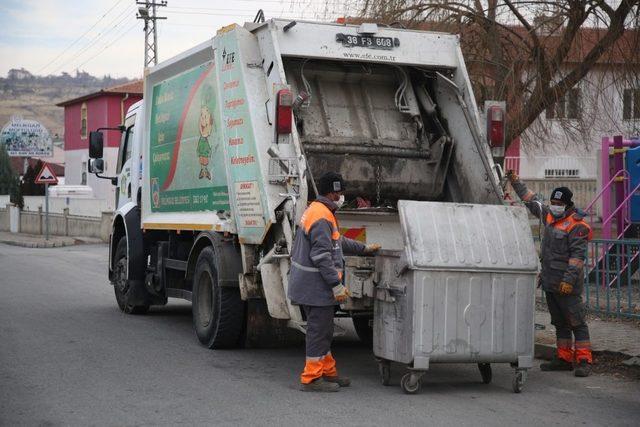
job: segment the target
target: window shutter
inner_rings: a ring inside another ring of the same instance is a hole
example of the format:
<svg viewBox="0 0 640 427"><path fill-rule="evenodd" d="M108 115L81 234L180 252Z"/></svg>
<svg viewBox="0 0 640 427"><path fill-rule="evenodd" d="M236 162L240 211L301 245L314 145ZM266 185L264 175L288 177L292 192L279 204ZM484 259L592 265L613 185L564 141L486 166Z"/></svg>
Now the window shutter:
<svg viewBox="0 0 640 427"><path fill-rule="evenodd" d="M556 106L555 103L547 107L545 112L546 114L546 118L549 119L553 119Z"/></svg>
<svg viewBox="0 0 640 427"><path fill-rule="evenodd" d="M640 89L635 89L633 92L633 118L636 119L640 119Z"/></svg>
<svg viewBox="0 0 640 427"><path fill-rule="evenodd" d="M625 89L623 92L623 120L630 120L631 118L632 104L632 90L630 89Z"/></svg>
<svg viewBox="0 0 640 427"><path fill-rule="evenodd" d="M579 88L575 89L571 89L569 92L567 118L572 119L581 119L581 92Z"/></svg>
<svg viewBox="0 0 640 427"><path fill-rule="evenodd" d="M562 98L557 101L556 106L555 114L556 118L561 119L566 117L566 97Z"/></svg>

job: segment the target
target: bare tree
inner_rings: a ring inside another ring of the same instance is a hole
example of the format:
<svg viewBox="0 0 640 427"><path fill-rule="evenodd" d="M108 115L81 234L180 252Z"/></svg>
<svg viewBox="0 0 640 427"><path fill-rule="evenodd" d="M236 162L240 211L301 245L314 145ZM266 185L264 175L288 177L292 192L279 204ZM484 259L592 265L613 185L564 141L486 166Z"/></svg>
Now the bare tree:
<svg viewBox="0 0 640 427"><path fill-rule="evenodd" d="M446 31L460 34L462 47L478 101L488 99L505 100L508 105L509 124L506 137L508 144L530 127L543 112L572 95L571 89L599 64L613 59L631 79L637 79L640 60L640 40L638 26L640 14L640 0L590 1L566 0L556 1L502 0L363 0L360 18L386 22L399 22L408 27ZM568 131L580 133L574 120L568 124Z"/></svg>

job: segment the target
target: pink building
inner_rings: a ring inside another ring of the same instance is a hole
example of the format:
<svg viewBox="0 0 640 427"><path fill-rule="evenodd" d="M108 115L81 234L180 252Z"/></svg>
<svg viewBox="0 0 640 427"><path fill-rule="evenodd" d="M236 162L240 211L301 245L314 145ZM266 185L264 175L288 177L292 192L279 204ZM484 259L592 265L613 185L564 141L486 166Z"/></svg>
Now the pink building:
<svg viewBox="0 0 640 427"><path fill-rule="evenodd" d="M115 189L108 180L102 180L87 172L89 132L103 127L116 127L122 124L128 108L136 102L142 99L143 85L142 80L108 88L80 97L62 102L56 105L64 108L65 185L87 185L92 188L94 197L98 199L107 199L113 202ZM115 176L116 170L118 150L120 143L120 133L116 131L105 131L104 136L104 144L105 176Z"/></svg>

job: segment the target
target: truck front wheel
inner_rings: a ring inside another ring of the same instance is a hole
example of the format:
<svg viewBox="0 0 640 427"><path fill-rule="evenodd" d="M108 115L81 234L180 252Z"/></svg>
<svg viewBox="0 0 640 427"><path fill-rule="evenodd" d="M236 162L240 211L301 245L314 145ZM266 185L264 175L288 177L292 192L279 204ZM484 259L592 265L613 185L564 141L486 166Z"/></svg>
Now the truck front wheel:
<svg viewBox="0 0 640 427"><path fill-rule="evenodd" d="M129 298L130 284L128 280L128 267L127 244L126 237L122 237L119 241L116 249L114 258L113 283L116 300L119 307L124 313L131 314L143 314L147 312L149 308L149 305L134 305L129 302Z"/></svg>
<svg viewBox="0 0 640 427"><path fill-rule="evenodd" d="M244 304L241 298L239 289L234 287L220 286L218 270L223 267L218 265L218 258L212 247L205 247L199 255L197 260L193 278L192 306L193 324L198 338L203 345L211 349L230 348L239 346L243 328L244 318Z"/></svg>

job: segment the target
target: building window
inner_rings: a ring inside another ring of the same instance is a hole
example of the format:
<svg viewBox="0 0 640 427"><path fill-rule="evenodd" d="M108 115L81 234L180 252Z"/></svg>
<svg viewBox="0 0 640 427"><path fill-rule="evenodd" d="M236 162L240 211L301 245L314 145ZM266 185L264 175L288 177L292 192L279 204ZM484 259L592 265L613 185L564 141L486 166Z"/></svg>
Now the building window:
<svg viewBox="0 0 640 427"><path fill-rule="evenodd" d="M81 128L80 132L82 140L87 138L87 108L86 103L83 103L81 107Z"/></svg>
<svg viewBox="0 0 640 427"><path fill-rule="evenodd" d="M623 120L629 120L640 119L640 89L625 89L623 92Z"/></svg>
<svg viewBox="0 0 640 427"><path fill-rule="evenodd" d="M573 88L568 91L563 98L558 101L546 110L546 119L580 119L582 111L581 100L581 92L579 88Z"/></svg>
<svg viewBox="0 0 640 427"><path fill-rule="evenodd" d="M87 185L87 162L82 162L81 184L82 185Z"/></svg>
<svg viewBox="0 0 640 427"><path fill-rule="evenodd" d="M579 178L579 169L556 169L553 168L544 170L545 178Z"/></svg>

